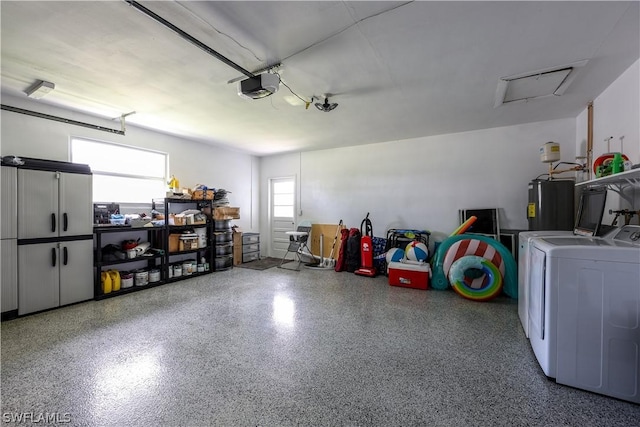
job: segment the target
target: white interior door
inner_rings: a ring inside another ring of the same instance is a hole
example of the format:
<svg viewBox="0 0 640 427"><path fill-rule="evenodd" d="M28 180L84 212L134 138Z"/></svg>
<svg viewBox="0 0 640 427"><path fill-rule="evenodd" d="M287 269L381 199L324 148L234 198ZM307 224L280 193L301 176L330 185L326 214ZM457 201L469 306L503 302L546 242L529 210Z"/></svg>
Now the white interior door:
<svg viewBox="0 0 640 427"><path fill-rule="evenodd" d="M288 177L286 178L270 179L270 191L269 195L270 207L270 256L280 258L284 257L287 251L289 244L289 236L285 233L288 231L295 231L295 177Z"/></svg>

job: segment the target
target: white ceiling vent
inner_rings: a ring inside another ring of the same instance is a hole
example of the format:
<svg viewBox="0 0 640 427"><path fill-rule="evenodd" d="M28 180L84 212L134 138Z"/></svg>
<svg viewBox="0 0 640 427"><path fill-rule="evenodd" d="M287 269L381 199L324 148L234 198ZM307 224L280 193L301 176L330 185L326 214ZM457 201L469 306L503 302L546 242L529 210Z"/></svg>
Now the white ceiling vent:
<svg viewBox="0 0 640 427"><path fill-rule="evenodd" d="M578 69L586 64L588 60L583 60L578 62L558 67L549 68L521 74L500 78L496 92L495 107L508 103L550 96L559 96L563 94L575 77Z"/></svg>

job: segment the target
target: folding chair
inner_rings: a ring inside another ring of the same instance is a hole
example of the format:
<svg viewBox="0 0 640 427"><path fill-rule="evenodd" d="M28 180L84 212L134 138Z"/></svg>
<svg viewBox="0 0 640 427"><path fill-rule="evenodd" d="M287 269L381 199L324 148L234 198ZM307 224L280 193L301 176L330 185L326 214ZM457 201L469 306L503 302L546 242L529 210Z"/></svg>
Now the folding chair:
<svg viewBox="0 0 640 427"><path fill-rule="evenodd" d="M283 268L291 270L299 271L302 260L300 255L300 251L306 248L309 254L310 252L307 244L311 230L311 226L298 226L296 231L290 231L285 233L289 235L289 240L290 240L288 248L278 268ZM289 252L294 252L298 260L297 265L295 269L290 268L286 268L282 266L286 260Z"/></svg>

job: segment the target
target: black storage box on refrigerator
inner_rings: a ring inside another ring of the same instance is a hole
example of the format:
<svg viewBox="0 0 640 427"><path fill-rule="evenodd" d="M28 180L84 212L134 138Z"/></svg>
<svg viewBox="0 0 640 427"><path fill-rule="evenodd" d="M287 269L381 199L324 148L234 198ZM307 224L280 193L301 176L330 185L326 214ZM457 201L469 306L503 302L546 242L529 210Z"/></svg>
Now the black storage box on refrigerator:
<svg viewBox="0 0 640 427"><path fill-rule="evenodd" d="M572 180L536 180L530 182L528 186L528 204L527 208L528 230L532 231L547 230L564 230L571 231L574 229L575 209L575 182Z"/></svg>

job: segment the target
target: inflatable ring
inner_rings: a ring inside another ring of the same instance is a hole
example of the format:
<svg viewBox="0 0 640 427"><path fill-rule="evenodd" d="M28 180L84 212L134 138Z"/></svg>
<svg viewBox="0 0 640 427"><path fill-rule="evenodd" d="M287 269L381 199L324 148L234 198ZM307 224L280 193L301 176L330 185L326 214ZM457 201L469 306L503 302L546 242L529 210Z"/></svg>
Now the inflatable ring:
<svg viewBox="0 0 640 427"><path fill-rule="evenodd" d="M491 237L480 235L474 235L473 238L487 243L499 252L505 265L505 272L503 276L503 292L508 296L515 299L518 299L518 282L517 265L515 260L511 251L502 244ZM465 234L454 236L447 238L439 244L431 261L432 267L432 276L430 282L430 288L436 290L447 290L450 286L449 280L443 269L443 260L445 255L452 245L459 241L468 239L470 235Z"/></svg>
<svg viewBox="0 0 640 427"><path fill-rule="evenodd" d="M467 255L475 255L487 259L497 267L504 278L505 271L505 264L501 255L494 246L480 240L470 238L459 241L451 245L445 254L442 267L445 275L448 279L451 267L455 261ZM484 275L473 277L470 275L465 277L465 282L469 287L477 289L482 288L488 285L488 276Z"/></svg>
<svg viewBox="0 0 640 427"><path fill-rule="evenodd" d="M479 256L470 255L462 257L455 261L451 267L449 274L450 283L456 293L465 298L477 301L486 301L495 298L502 291L502 275L496 266L490 261ZM488 283L481 288L473 288L465 283L465 272L471 269L477 269L482 271L488 278Z"/></svg>

